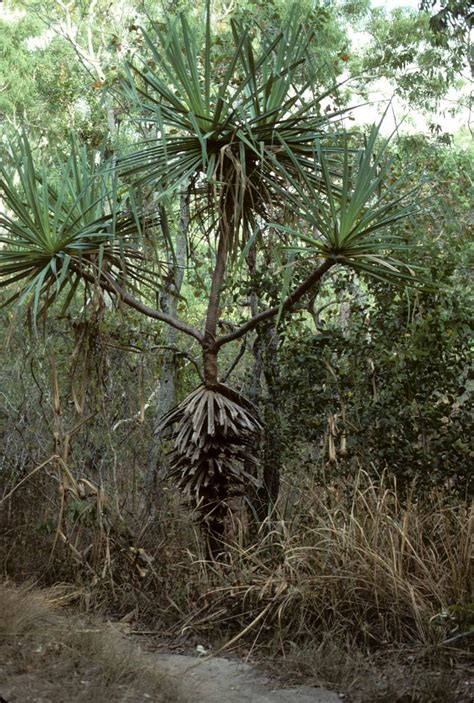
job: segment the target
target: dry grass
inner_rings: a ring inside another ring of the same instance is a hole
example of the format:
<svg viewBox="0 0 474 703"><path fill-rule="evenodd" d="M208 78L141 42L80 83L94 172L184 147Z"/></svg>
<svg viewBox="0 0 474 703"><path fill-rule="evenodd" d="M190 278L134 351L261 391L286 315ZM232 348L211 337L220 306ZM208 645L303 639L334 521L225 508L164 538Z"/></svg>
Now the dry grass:
<svg viewBox="0 0 474 703"><path fill-rule="evenodd" d="M234 539L228 541L225 560L217 564L206 563L200 550L189 546L185 558L177 559L172 572L174 605L183 612L178 631L195 632L196 641L220 641L214 650L238 648L248 656L277 662L276 668L286 679L294 677L348 692L352 701L395 703L459 703L471 700L473 693L473 675L466 663L472 643L471 619L473 614L472 545L473 510L468 504L450 496L447 491L436 491L427 500L401 499L394 484L390 488L387 481L376 482L361 471L354 483L306 491L286 506L281 505L261 528L254 542L247 543L245 526L236 518L229 530ZM467 636L460 639L456 651L447 641L453 633L465 631Z"/></svg>
<svg viewBox="0 0 474 703"><path fill-rule="evenodd" d="M271 637L282 654L287 654L287 642L311 641L318 632L338 632L343 639L349 637L364 646L375 647L394 643L431 645L443 639L450 626L441 616L452 605L467 606L472 600L472 511L462 501L451 501L446 495L433 494L427 502L400 501L395 490L376 483L361 472L354 486L308 492L286 517L276 511L261 528L255 542L248 544L241 524L236 519L233 529L234 539L227 544L226 558L219 564L205 564L200 553L195 553L175 566L176 588L179 583L179 570L185 575L189 593L191 583L200 595L195 621L212 623L218 620L248 625L258 617L253 628L255 646ZM188 617L186 625L192 626L194 618Z"/></svg>
<svg viewBox="0 0 474 703"><path fill-rule="evenodd" d="M125 640L114 628L95 623L88 624L71 615L67 616L58 608L69 600L57 590L34 591L29 588L14 588L1 585L0 590L0 667L2 684L0 693L7 700L31 701L40 699L58 703L66 701L117 702L160 701L171 703L179 700L170 681L156 669L142 652Z"/></svg>
<svg viewBox="0 0 474 703"><path fill-rule="evenodd" d="M455 651L447 641L453 634L467 633L473 616L472 543L473 514L470 505L440 489L424 500L402 496L387 479L376 481L361 471L352 483L340 482L322 488L308 486L296 495L294 487L283 491L281 503L250 542L244 511L229 524L225 558L218 563L208 563L191 519L172 497L168 502L166 513L146 522L141 515L97 511L98 495L71 496L82 510L70 513L67 497L61 506L61 529L66 541L36 530L38 515L31 512L31 499L23 506L20 490L4 519L6 540L0 550L4 570L10 577L41 577L44 583L66 581L77 584L79 597L86 608L111 609L173 639L178 636L192 645L214 643L213 651L238 649L250 658L275 659L286 677L296 676L351 691L354 701L462 701L470 698L460 683L470 677L464 672L464 654L472 645L471 634L457 640ZM121 503L101 498L105 504ZM51 524L58 524L53 512Z"/></svg>
<svg viewBox="0 0 474 703"><path fill-rule="evenodd" d="M473 672L467 657L459 657L453 661L437 652L426 648L390 648L376 654L361 650L354 643L338 641L328 633L319 643L300 648L296 648L283 659L267 660L267 667L273 675L286 681L295 682L304 681L308 683L344 691L345 699L353 703L471 703L474 691Z"/></svg>

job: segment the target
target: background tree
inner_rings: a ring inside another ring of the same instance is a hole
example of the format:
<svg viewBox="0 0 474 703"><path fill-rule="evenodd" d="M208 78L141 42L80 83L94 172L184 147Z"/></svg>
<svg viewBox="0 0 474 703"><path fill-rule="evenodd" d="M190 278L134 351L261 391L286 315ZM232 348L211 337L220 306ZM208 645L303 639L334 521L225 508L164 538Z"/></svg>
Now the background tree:
<svg viewBox="0 0 474 703"><path fill-rule="evenodd" d="M474 14L471 3L461 0L449 0L445 3L441 3L441 7L433 0L421 0L421 9L432 13L429 22L431 30L437 37L439 43L449 47L450 42L455 55L465 59L470 67L472 75L474 69L473 64L472 29Z"/></svg>

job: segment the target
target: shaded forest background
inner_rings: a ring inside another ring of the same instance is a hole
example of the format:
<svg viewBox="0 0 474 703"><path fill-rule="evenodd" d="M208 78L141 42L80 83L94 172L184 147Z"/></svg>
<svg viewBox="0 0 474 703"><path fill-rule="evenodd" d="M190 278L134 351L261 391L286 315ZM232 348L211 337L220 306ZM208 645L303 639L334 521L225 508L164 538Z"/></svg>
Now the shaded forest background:
<svg viewBox="0 0 474 703"><path fill-rule="evenodd" d="M123 616L193 644L204 641L285 662L287 675L342 686L357 700L462 701L465 660L474 626L471 562L472 514L472 140L468 88L472 79L471 14L463 3L388 11L359 2L303 3L314 37L311 46L311 91L328 94L320 106L321 114L339 114L353 144L366 144L373 115L351 106L372 101L373 93L390 86L397 121L407 112L406 124L397 125L386 155L391 164L383 188L402 178L405 195L417 187L416 210L392 229L414 248L407 265L422 272L428 286L402 287L350 268L333 268L311 293L220 350L220 380L253 403L264 428L251 448L256 460L245 468L252 477L238 495L228 497L220 559L206 548L201 507L183 498L169 474L170 439L160 430L162 418L199 385L203 371L199 344L177 329L146 317L96 286L74 287L70 296L42 309L34 292L19 304L1 308L0 420L1 558L3 576L12 580L72 584L82 607ZM48 165L54 181L59 157L68 157L72 131L77 149L92 149L114 164L140 140L155 139L157 127L121 87L127 79L125 63L143 55L153 72L157 63L139 28L163 30L171 16L186 10L192 32L201 40L205 32L205 3L108 3L5 2L0 17L0 91L2 183L16 170L12 146L25 129L34 155ZM136 284L152 307L199 329L205 320L216 251L184 184L164 202L146 180L135 193L126 178L113 185L122 217L131 215L139 199L140 216L150 218L143 231L146 265L152 264L161 284L150 294L138 277ZM281 306L291 287L304 281L312 269L288 234L272 230L260 246L245 241L221 291L218 328L223 336L266 307ZM276 35L289 20L284 1L212 3L214 68L224 73L230 54L232 17ZM0 290L2 303L15 293L14 284ZM360 688L360 671L370 689Z"/></svg>

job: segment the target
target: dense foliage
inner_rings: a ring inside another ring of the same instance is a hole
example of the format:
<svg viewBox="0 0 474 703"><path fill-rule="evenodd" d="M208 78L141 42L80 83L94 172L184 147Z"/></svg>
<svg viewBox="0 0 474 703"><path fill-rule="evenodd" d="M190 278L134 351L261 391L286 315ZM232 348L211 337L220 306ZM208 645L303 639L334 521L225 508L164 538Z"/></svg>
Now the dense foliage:
<svg viewBox="0 0 474 703"><path fill-rule="evenodd" d="M310 469L318 453L326 467L320 477L350 473L356 464L372 466L379 473L388 467L397 477L401 485L410 486L413 480L420 491L446 482L461 493L472 492L472 341L472 292L469 285L470 204L472 196L469 160L463 152L428 139L409 137L399 143L399 160L416 149L415 177L422 173L430 187L424 217L418 218L417 227L424 229L425 246L423 256L439 286L439 292L428 294L403 293L349 276L334 282L334 289L316 322L316 328L304 318L286 329L282 339L280 358L283 370L279 377L279 392L286 396L282 409L285 418L286 461L292 466L293 443L311 440L313 450L301 456Z"/></svg>

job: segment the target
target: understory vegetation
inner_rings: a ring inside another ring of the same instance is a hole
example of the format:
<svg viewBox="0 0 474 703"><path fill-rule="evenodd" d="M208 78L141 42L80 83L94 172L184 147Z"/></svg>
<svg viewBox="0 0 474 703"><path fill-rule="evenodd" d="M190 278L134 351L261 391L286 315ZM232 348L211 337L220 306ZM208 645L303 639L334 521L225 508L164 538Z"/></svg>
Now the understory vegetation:
<svg viewBox="0 0 474 703"><path fill-rule="evenodd" d="M140 383L128 386L125 378L131 371L130 353L107 348L104 358L114 357L114 378L98 383L97 368L89 370L88 399L96 398L96 414L79 427L73 427L74 408L62 383L70 380L69 365L56 364L52 378L48 354L38 361L38 345L27 362L31 336L16 337L25 347L4 382L19 391L25 363L31 364L36 382L17 409L16 426L7 431L8 457L17 457L3 488L0 553L3 575L20 583L33 580L43 584L72 584L72 602L86 612L103 613L135 623L133 627L157 633L193 651L199 643L212 651L239 652L251 661L260 660L287 683L304 680L346 691L355 700L445 701L469 699L469 656L472 627L472 546L473 516L469 496L453 490L449 482L420 486L403 476L400 485L394 472L355 467L340 472L323 447L309 465L307 445L299 441L299 458L283 467L279 499L265 519L257 524L246 502L237 498L226 528L224 558L210 562L193 516L182 506L171 481L162 482L162 500L151 512L141 494L149 428L135 413L140 406ZM129 389L119 407L113 407L116 382ZM150 368L141 369L146 380Z"/></svg>
<svg viewBox="0 0 474 703"><path fill-rule="evenodd" d="M331 482L323 488L303 481L299 491L284 484L279 504L250 541L246 514L235 514L229 529L225 561L208 563L199 535L174 498L158 520L144 520L143 515L133 513L125 495L119 498L120 514L114 507L114 496L96 495L69 484L62 506L51 477L36 477L10 505L14 512L3 519L1 553L5 573L19 581L39 579L44 583L73 583L72 601L88 612L110 613L193 649L200 643L214 651L237 651L252 661L280 662L274 671L287 682L304 680L349 692L355 700L469 700L469 642L473 619L471 596L472 514L465 502L438 488L421 502L412 495L403 501L387 479L372 480L362 470L350 481ZM41 494L43 505L32 509Z"/></svg>

